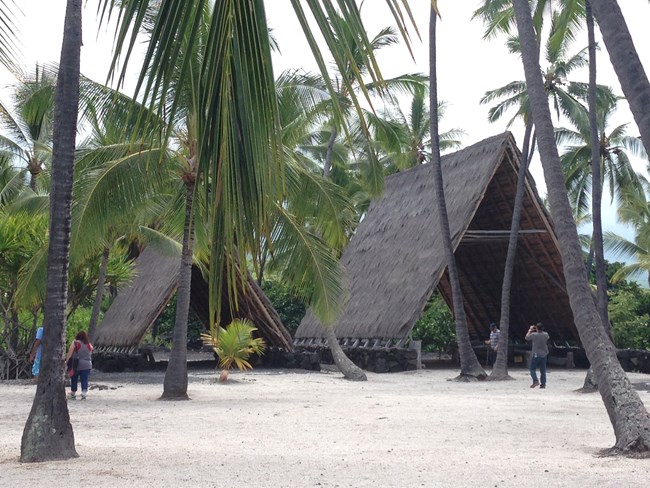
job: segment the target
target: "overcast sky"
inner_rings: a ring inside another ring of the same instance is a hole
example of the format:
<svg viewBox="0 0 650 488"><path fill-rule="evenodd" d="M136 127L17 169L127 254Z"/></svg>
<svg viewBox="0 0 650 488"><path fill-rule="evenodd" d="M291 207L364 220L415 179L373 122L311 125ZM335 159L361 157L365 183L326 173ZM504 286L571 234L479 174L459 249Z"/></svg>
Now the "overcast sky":
<svg viewBox="0 0 650 488"><path fill-rule="evenodd" d="M472 12L481 4L481 0L439 1L442 15L438 28L438 64L439 98L449 104L440 129L460 128L466 131L465 146L505 130L505 123L491 124L486 120L489 107L478 104L480 99L486 91L524 77L519 59L507 52L502 39L487 41L482 40L483 26L480 22L471 20ZM20 0L20 4L26 16L19 29L27 66L47 62L58 61L66 0ZM303 38L289 0L268 0L266 4L269 24L280 45L281 53L274 61L276 73L288 68L303 68L315 71L315 65L310 59L310 51ZM428 37L429 3L425 0L411 1L421 39L412 33L413 59L403 44L383 49L379 59L384 78L412 72L428 73ZM104 28L98 33L94 2L84 2L84 45L82 51L82 73L96 80L104 82L108 67L113 36L111 30ZM650 36L648 25L650 18L650 3L644 0L619 0L637 49L647 72L650 67ZM373 36L382 28L392 24L392 19L385 5L385 0L366 0L362 11L369 35ZM598 61L599 83L611 85L621 95L620 89L605 50L601 49ZM631 122L630 135L639 134L624 102L613 124ZM546 193L540 166L537 162L531 168L541 194ZM608 213L606 226L622 233L622 228L615 226L613 212ZM0 73L0 85L5 85L12 80L7 73ZM583 41L579 40L571 54L586 46L586 32ZM512 130L520 143L523 131L516 127ZM637 161L637 170L645 170L643 162ZM577 81L587 81L587 71ZM2 90L0 94L5 101L8 91ZM126 88L133 87L131 81Z"/></svg>

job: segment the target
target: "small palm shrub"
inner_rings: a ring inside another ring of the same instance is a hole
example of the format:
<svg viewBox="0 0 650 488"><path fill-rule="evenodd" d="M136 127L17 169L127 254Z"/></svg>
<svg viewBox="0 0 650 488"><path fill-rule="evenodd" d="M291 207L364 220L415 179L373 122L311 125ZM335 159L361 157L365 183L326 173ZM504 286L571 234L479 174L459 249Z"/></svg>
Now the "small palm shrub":
<svg viewBox="0 0 650 488"><path fill-rule="evenodd" d="M250 321L243 319L235 319L227 328L215 327L208 333L202 333L201 338L204 344L210 346L219 357L219 366L222 370L219 380L225 382L228 378L228 371L235 365L241 372L252 368L249 359L251 354L255 354L262 355L266 346L263 338L253 338L253 332L257 330Z"/></svg>

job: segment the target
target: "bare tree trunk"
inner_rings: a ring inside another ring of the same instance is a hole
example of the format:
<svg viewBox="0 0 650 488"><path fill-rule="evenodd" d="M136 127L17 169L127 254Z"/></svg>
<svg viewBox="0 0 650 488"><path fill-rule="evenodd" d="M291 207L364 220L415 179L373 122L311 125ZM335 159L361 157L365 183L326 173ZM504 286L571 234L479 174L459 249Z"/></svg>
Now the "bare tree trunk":
<svg viewBox="0 0 650 488"><path fill-rule="evenodd" d="M20 458L22 462L33 462L77 457L72 429L65 395L63 358L65 349L66 309L68 283L68 274L74 156L77 125L79 93L80 53L82 42L82 0L68 0L64 24L64 32L58 77L56 85L53 142L53 157L50 196L50 212L47 283L45 303L41 362L38 384L33 404L22 435Z"/></svg>
<svg viewBox="0 0 650 488"><path fill-rule="evenodd" d="M366 381L367 377L363 370L354 364L344 353L339 343L334 330L332 327L323 327L325 334L328 346L332 354L334 362L346 379L353 381Z"/></svg>
<svg viewBox="0 0 650 488"><path fill-rule="evenodd" d="M650 448L650 416L617 360L615 349L604 329L589 289L576 227L564 182L560 159L555 142L554 132L539 63L535 55L536 47L529 2L525 0L513 0L530 102L537 134L538 147L544 171L553 220L563 264L567 290L576 325L583 345L598 379L599 391L614 429L616 442L612 452L631 454L649 453Z"/></svg>
<svg viewBox="0 0 650 488"><path fill-rule="evenodd" d="M188 380L187 367L187 335L191 288L191 273L193 261L194 228L193 221L193 202L195 183L192 176L187 176L185 180L187 188L182 254L178 285L175 322L173 333L171 353L164 380L164 388L161 399L168 400L189 400L187 393Z"/></svg>
<svg viewBox="0 0 650 488"><path fill-rule="evenodd" d="M509 376L507 367L508 357L508 347L510 308L510 296L515 264L522 209L525 191L525 185L529 159L530 142L532 131L532 123L530 119L526 125L524 140L522 148L522 156L518 176L514 206L504 272L504 277L502 287L501 304L500 331L497 355L497 359L490 375L490 380L502 380L513 379Z"/></svg>
<svg viewBox="0 0 650 488"><path fill-rule="evenodd" d="M105 247L103 251L101 261L96 291L96 294L90 319L88 330L88 335L91 342L93 342L99 316L102 301L104 292L104 288L107 268L110 251L109 247Z"/></svg>
<svg viewBox="0 0 650 488"><path fill-rule="evenodd" d="M436 27L437 15L435 10L432 6L430 16L430 121L431 127L430 131L432 151L431 158L431 163L434 167L435 200L440 224L440 229L443 239L449 277L452 293L453 309L456 327L456 335L459 352L461 371L458 379L485 379L487 375L481 366L472 347L469 336L463 298L454 253L444 193L444 189L439 142L437 84L436 59Z"/></svg>
<svg viewBox="0 0 650 488"><path fill-rule="evenodd" d="M590 0L593 13L597 21L606 47L623 92L628 102L641 136L645 148L650 152L650 83L634 45L633 41L622 13L616 0Z"/></svg>

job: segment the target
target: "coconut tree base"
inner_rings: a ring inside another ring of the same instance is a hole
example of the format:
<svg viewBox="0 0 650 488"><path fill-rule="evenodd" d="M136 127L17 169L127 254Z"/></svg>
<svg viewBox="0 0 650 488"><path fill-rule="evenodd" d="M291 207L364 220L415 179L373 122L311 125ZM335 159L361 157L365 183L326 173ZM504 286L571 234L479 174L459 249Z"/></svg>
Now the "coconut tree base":
<svg viewBox="0 0 650 488"><path fill-rule="evenodd" d="M352 381L367 381L367 377L364 371L356 365L346 356L339 343L334 331L329 328L325 328L325 332L328 346L330 349L335 364L339 370L343 374L345 379Z"/></svg>
<svg viewBox="0 0 650 488"><path fill-rule="evenodd" d="M218 381L221 382L227 382L229 377L229 371L227 370L222 370L218 378Z"/></svg>
<svg viewBox="0 0 650 488"><path fill-rule="evenodd" d="M487 376L485 373L481 374L475 374L477 375L461 373L456 377L450 379L447 381L464 382L474 382L486 380Z"/></svg>
<svg viewBox="0 0 650 488"><path fill-rule="evenodd" d="M190 400L190 398L186 392L182 393L175 394L171 393L166 393L164 392L159 399L159 400L166 401L181 401Z"/></svg>
<svg viewBox="0 0 650 488"><path fill-rule="evenodd" d="M596 376L593 368L589 368L582 387L576 391L580 393L593 393L598 392L598 384Z"/></svg>
<svg viewBox="0 0 650 488"><path fill-rule="evenodd" d="M493 372L484 380L488 381L513 381L516 380L507 373L497 373Z"/></svg>
<svg viewBox="0 0 650 488"><path fill-rule="evenodd" d="M41 401L35 401L26 424L22 437L20 462L40 462L71 459L78 457L74 442L74 436L70 422L66 402L64 390L62 386L58 389L41 387L36 394L42 397Z"/></svg>
<svg viewBox="0 0 650 488"><path fill-rule="evenodd" d="M601 450L597 455L601 457L623 457L635 459L650 459L650 446L648 440L638 439L636 442L632 443L630 447L626 448L620 448L615 446L609 449Z"/></svg>

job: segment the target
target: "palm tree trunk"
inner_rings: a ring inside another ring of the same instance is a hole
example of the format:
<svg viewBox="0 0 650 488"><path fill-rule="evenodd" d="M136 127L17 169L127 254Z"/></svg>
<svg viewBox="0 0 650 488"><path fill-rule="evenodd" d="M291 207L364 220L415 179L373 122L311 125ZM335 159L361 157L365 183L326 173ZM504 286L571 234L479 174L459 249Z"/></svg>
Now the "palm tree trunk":
<svg viewBox="0 0 650 488"><path fill-rule="evenodd" d="M577 329L589 360L596 373L600 393L615 432L616 442L613 449L625 453L649 452L650 447L650 416L620 365L613 345L603 328L589 289L576 227L566 190L559 155L556 147L552 122L538 60L535 56L536 46L529 2L525 0L513 0L530 102L537 134L538 145L545 176L553 220L563 264L567 290Z"/></svg>
<svg viewBox="0 0 650 488"><path fill-rule="evenodd" d="M193 259L194 228L193 223L193 201L195 182L190 178L186 178L186 184L187 188L184 229L181 263L179 274L176 309L175 323L173 332L171 353L164 380L164 388L161 399L170 400L189 400L187 393L188 380L187 367L187 336L191 286L191 274Z"/></svg>
<svg viewBox="0 0 650 488"><path fill-rule="evenodd" d="M609 331L607 287L607 281L605 265L602 222L602 183L599 130L597 121L596 92L597 73L596 64L596 46L593 19L590 2L586 1L586 14L588 37L589 65L589 92L588 101L592 166L592 201L593 233L592 238L596 270L597 295L598 299L597 303L598 311L605 329Z"/></svg>
<svg viewBox="0 0 650 488"><path fill-rule="evenodd" d="M103 251L100 267L95 299L89 323L88 331L88 335L91 342L94 340L94 336L97 324L104 292L105 281L109 255L111 250L106 246Z"/></svg>
<svg viewBox="0 0 650 488"><path fill-rule="evenodd" d="M328 346L331 352L335 364L344 376L347 379L353 381L366 381L367 377L363 370L354 364L344 353L339 343L334 330L333 327L323 327L325 334Z"/></svg>
<svg viewBox="0 0 650 488"><path fill-rule="evenodd" d="M71 215L74 155L77 126L79 90L80 56L82 40L82 0L68 0L64 23L64 33L55 98L52 175L51 180L47 286L45 299L41 365L38 384L32 407L22 435L20 458L22 462L33 462L77 457L65 393L63 360L65 345L66 312Z"/></svg>
<svg viewBox="0 0 650 488"><path fill-rule="evenodd" d="M328 143L326 151L326 155L324 163L323 171L323 175L325 178L329 178L331 172L333 156L333 150L336 139L338 135L338 131L337 131L336 127L333 127Z"/></svg>
<svg viewBox="0 0 650 488"><path fill-rule="evenodd" d="M603 325L611 338L608 315L607 281L604 257L604 249L602 227L602 183L599 130L597 121L596 92L597 73L596 64L596 48L594 22L590 2L586 0L586 19L588 38L589 68L589 85L588 102L592 167L592 208L593 226L591 251L592 249L595 262L595 268L597 291L597 309ZM587 392L597 390L598 384L594 369L590 367L586 375L581 391Z"/></svg>
<svg viewBox="0 0 650 488"><path fill-rule="evenodd" d="M588 278L590 276L593 264L594 258L593 233L592 232L592 234L589 252L587 259L587 260L585 267Z"/></svg>
<svg viewBox="0 0 650 488"><path fill-rule="evenodd" d="M597 21L606 47L623 92L628 102L641 136L644 146L650 149L650 84L617 1L613 0L590 0L593 13Z"/></svg>
<svg viewBox="0 0 650 488"><path fill-rule="evenodd" d="M20 323L18 311L15 302L16 285L14 285L8 297L9 311L9 316L7 321L7 325L10 331L8 342L8 349L15 354L18 349L18 347L20 340Z"/></svg>
<svg viewBox="0 0 650 488"><path fill-rule="evenodd" d="M516 256L525 189L526 176L528 168L529 158L530 142L532 131L532 121L530 120L526 123L521 162L518 175L514 206L504 272L502 287L501 303L500 332L496 362L490 375L490 380L503 380L510 379L507 366L508 358L508 347L510 308L510 296Z"/></svg>
<svg viewBox="0 0 650 488"><path fill-rule="evenodd" d="M366 381L367 377L361 368L358 367L346 356L339 343L334 328L332 327L323 326L328 346L332 354L334 362L346 379L354 381ZM330 177L332 165L334 146L338 133L336 127L333 127L328 143L326 153L323 170L323 175L326 179Z"/></svg>
<svg viewBox="0 0 650 488"><path fill-rule="evenodd" d="M430 132L432 149L431 162L434 166L434 176L435 198L439 221L444 244L447 266L452 293L452 297L461 370L459 378L473 378L484 379L487 375L481 366L471 345L467 324L463 298L452 244L444 191L439 143L437 85L436 60L436 26L437 14L432 5L430 17L430 118L431 128Z"/></svg>

